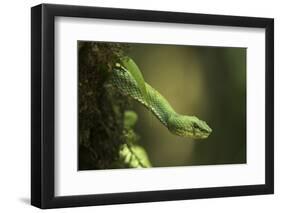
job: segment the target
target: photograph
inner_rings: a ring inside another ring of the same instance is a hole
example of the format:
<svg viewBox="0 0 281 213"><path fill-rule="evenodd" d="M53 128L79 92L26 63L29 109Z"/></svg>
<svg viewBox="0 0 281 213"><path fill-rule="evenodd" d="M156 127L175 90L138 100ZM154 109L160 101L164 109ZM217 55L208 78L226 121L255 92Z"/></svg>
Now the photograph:
<svg viewBox="0 0 281 213"><path fill-rule="evenodd" d="M246 164L246 150L247 145L246 134L246 98L247 48L243 47L194 46L188 45L174 44L136 43L77 40L78 112L78 171L85 170L92 170L189 166L240 164Z"/></svg>
<svg viewBox="0 0 281 213"><path fill-rule="evenodd" d="M203 13L181 10L157 10L140 8L53 4L44 3L31 7L31 80L31 127L30 204L42 209L185 200L274 194L274 18L264 17L251 13L253 6L248 4L249 11L240 14L208 10L215 7L207 6ZM249 211L254 206L247 201Z"/></svg>

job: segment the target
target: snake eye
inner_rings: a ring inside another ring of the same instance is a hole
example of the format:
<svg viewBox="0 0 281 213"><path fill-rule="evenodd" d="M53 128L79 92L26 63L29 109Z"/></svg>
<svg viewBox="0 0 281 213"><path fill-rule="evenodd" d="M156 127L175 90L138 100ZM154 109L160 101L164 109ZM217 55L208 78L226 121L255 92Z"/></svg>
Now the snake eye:
<svg viewBox="0 0 281 213"><path fill-rule="evenodd" d="M199 128L198 124L194 123L193 124L194 129L195 128Z"/></svg>

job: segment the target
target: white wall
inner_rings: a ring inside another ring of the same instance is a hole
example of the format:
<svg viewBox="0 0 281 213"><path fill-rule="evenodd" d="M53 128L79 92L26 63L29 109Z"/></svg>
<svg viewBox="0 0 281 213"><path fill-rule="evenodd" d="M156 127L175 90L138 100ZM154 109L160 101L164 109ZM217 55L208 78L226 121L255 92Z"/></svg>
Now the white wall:
<svg viewBox="0 0 281 213"><path fill-rule="evenodd" d="M0 162L1 166L0 185L0 208L1 212L40 212L36 208L29 206L30 186L30 7L42 2L36 0L20 1L1 1L0 20L1 25L0 40L0 95L1 99L0 112L0 141L2 145L0 149ZM258 196L181 201L150 203L140 204L118 205L51 210L51 212L91 212L95 211L102 212L142 212L146 211L189 212L226 212L230 213L245 212L278 212L279 207L281 210L281 171L280 167L281 157L281 132L279 129L281 126L280 112L281 104L281 75L279 71L281 67L280 61L278 59L281 54L281 47L280 43L281 33L281 9L278 1L269 0L265 1L234 0L230 2L223 0L201 1L203 0L189 1L182 1L178 0L166 1L155 1L110 0L104 1L84 0L76 1L72 0L66 1L67 0L50 1L46 0L45 3L75 4L98 6L177 11L201 13L251 16L270 17L275 18L275 83L275 132L275 166L276 170L275 195Z"/></svg>

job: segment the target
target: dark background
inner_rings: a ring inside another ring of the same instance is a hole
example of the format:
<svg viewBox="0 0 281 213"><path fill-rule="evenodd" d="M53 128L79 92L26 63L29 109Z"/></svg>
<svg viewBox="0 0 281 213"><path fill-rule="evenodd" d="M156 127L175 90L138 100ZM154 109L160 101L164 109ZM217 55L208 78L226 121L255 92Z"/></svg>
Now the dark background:
<svg viewBox="0 0 281 213"><path fill-rule="evenodd" d="M146 81L166 98L178 113L189 115L194 115L208 123L213 130L212 134L207 139L201 140L196 140L180 137L173 135L147 110L135 101L133 109L139 114L139 119L136 127L136 131L140 136L140 143L146 150L153 166L180 166L191 165L224 164L246 163L246 48L216 47L181 46L171 45L143 44L130 44L129 56L134 59L143 74Z"/></svg>

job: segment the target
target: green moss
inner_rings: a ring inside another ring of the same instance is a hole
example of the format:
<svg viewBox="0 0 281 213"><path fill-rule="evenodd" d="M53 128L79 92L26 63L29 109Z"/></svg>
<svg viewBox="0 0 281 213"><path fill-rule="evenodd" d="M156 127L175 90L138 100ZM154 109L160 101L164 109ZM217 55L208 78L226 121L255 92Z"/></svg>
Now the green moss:
<svg viewBox="0 0 281 213"><path fill-rule="evenodd" d="M115 161L119 160L119 147L124 143L123 130L123 113L130 100L117 92L109 85L110 73L117 60L124 55L124 51L128 48L128 46L115 43L81 42L78 43L79 64L78 62L79 76L79 161L79 170L96 169L102 169L111 168Z"/></svg>
<svg viewBox="0 0 281 213"><path fill-rule="evenodd" d="M137 115L134 111L125 111L130 108L132 100L128 97L121 94L111 85L110 78L112 70L116 63L125 55L129 47L128 45L116 43L82 42L78 42L78 48L79 90L79 161L79 170L126 168L151 167L145 150L141 146L137 144L138 140L138 136L133 129L137 119Z"/></svg>

